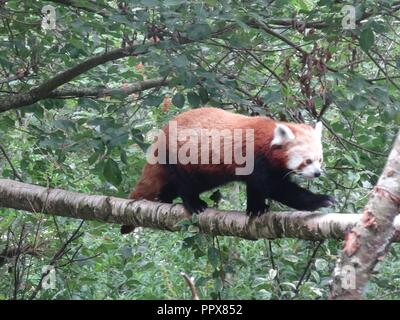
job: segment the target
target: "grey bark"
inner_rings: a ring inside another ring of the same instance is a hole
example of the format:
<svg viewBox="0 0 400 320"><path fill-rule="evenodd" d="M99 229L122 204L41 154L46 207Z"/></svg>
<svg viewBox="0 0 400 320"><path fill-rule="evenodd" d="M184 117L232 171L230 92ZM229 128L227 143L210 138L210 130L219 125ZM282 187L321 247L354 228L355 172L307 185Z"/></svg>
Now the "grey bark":
<svg viewBox="0 0 400 320"><path fill-rule="evenodd" d="M336 267L332 276L332 280L330 294L330 299L359 299L362 297L364 288L377 262L383 259L392 242L398 240L400 232L394 223L398 224L400 218L398 217L400 206L400 132L399 132L384 169L374 189L371 193L369 200L363 211L362 216L355 226L347 235L344 247L337 261Z"/></svg>
<svg viewBox="0 0 400 320"><path fill-rule="evenodd" d="M90 195L57 189L51 189L10 180L0 179L0 207L43 213L87 220L96 220L111 223L130 225L170 231L177 231L181 229L178 223L191 218L181 205L174 205L152 202L144 200L137 201L105 196ZM208 209L199 215L197 224L201 232L216 235L234 236L254 240L264 238L271 239L288 237L318 241L326 239L343 239L346 231L357 223L361 215L357 214L338 214L332 213L328 214L313 212L271 212L258 218L250 219L243 213L218 211L213 209ZM395 226L400 230L400 225ZM400 236L395 239L400 241Z"/></svg>
<svg viewBox="0 0 400 320"><path fill-rule="evenodd" d="M118 94L123 94L127 95L158 87L160 86L169 85L170 79L158 78L156 79L146 80L138 82L132 84L122 88L62 88L54 90L48 95L48 98L64 99L74 97L95 97L95 98L115 95Z"/></svg>

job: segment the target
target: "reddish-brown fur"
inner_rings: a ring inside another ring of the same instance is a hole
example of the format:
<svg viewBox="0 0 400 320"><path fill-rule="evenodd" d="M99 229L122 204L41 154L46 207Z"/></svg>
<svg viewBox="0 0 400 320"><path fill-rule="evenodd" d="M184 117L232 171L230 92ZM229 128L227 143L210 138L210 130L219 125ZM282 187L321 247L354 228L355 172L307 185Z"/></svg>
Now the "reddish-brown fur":
<svg viewBox="0 0 400 320"><path fill-rule="evenodd" d="M275 127L277 122L267 117L250 117L228 112L221 109L205 107L204 108L194 109L183 113L172 119L177 122L178 133L180 129L199 128L206 129L227 130L232 131L235 129L254 129L254 154L265 154L272 164L279 168L285 168L287 159L285 146L278 148L270 147ZM133 199L140 199L155 200L162 187L168 182L168 175L163 164L146 164L144 168L141 176L134 190L129 197ZM225 164L222 158L219 164L188 164L181 167L188 172L196 171L206 173L211 175L216 174L223 174L231 176L235 174L236 164ZM312 127L304 124L282 123L286 125L292 130L295 135L300 134L305 131L313 130ZM168 125L162 129L168 138L169 129ZM178 150L183 145L186 141L178 143ZM223 150L223 142L221 139L221 150ZM169 150L169 152L176 152L177 150ZM246 139L242 139L244 144ZM245 145L242 150L246 150ZM223 156L223 152L219 153Z"/></svg>

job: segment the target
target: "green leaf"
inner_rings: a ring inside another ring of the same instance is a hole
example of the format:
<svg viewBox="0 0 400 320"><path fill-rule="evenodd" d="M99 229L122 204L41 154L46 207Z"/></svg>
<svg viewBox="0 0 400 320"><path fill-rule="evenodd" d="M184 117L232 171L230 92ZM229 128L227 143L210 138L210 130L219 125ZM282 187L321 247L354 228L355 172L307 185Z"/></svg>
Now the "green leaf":
<svg viewBox="0 0 400 320"><path fill-rule="evenodd" d="M14 120L7 116L3 116L5 117L0 118L0 128L4 129L2 130L8 130L6 129L11 128L15 126L15 120Z"/></svg>
<svg viewBox="0 0 400 320"><path fill-rule="evenodd" d="M111 92L111 96L113 99L117 99L122 100L129 96L128 95L127 93L122 91L118 91L116 90Z"/></svg>
<svg viewBox="0 0 400 320"><path fill-rule="evenodd" d="M120 156L121 161L125 164L128 165L127 155L124 149L121 149Z"/></svg>
<svg viewBox="0 0 400 320"><path fill-rule="evenodd" d="M192 88L196 85L197 81L197 79L190 71L184 70L182 73L182 70L179 74L179 82L184 86L187 88Z"/></svg>
<svg viewBox="0 0 400 320"><path fill-rule="evenodd" d="M199 90L199 95L202 103L205 104L209 101L209 96L207 90L205 88L201 87Z"/></svg>
<svg viewBox="0 0 400 320"><path fill-rule="evenodd" d="M387 27L383 22L377 21L373 21L371 25L373 29L376 33L380 33L387 32L388 28Z"/></svg>
<svg viewBox="0 0 400 320"><path fill-rule="evenodd" d="M129 24L130 22L126 17L125 15L117 14L113 14L115 15L111 15L110 18L111 20L116 22L120 24Z"/></svg>
<svg viewBox="0 0 400 320"><path fill-rule="evenodd" d="M270 92L265 95L264 96L264 102L267 104L271 104L280 102L282 100L282 96L280 92L281 91L272 91L274 92Z"/></svg>
<svg viewBox="0 0 400 320"><path fill-rule="evenodd" d="M355 95L351 103L351 105L355 107L355 109L359 110L366 106L368 103L368 99L366 97L359 95Z"/></svg>
<svg viewBox="0 0 400 320"><path fill-rule="evenodd" d="M308 6L306 2L302 0L296 0L295 4L296 3L298 7L299 8L304 11L308 11L309 10Z"/></svg>
<svg viewBox="0 0 400 320"><path fill-rule="evenodd" d="M156 107L160 105L161 104L163 100L163 96L154 96L150 95L150 96L146 98L143 102L143 104L150 106L152 106Z"/></svg>
<svg viewBox="0 0 400 320"><path fill-rule="evenodd" d="M328 6L332 5L333 1L334 0L321 0L316 4L319 6Z"/></svg>
<svg viewBox="0 0 400 320"><path fill-rule="evenodd" d="M78 49L84 49L85 46L83 42L79 40L74 38L70 38L69 41L70 44L74 47Z"/></svg>
<svg viewBox="0 0 400 320"><path fill-rule="evenodd" d="M0 66L4 66L6 68L10 68L14 65L12 63L5 58L3 58L3 56L6 57L6 54L2 52L0 52Z"/></svg>
<svg viewBox="0 0 400 320"><path fill-rule="evenodd" d="M68 119L59 119L54 122L54 126L59 129L63 130L67 130L69 129L75 131L76 131L75 123L72 121Z"/></svg>
<svg viewBox="0 0 400 320"><path fill-rule="evenodd" d="M165 0L164 3L166 6L170 6L177 5L184 3L186 1L178 0Z"/></svg>
<svg viewBox="0 0 400 320"><path fill-rule="evenodd" d="M208 260L213 267L216 269L219 263L219 252L216 248L212 247L209 247L208 250Z"/></svg>
<svg viewBox="0 0 400 320"><path fill-rule="evenodd" d="M200 103L201 103L201 99L200 99L199 95L193 92L189 92L187 95L188 101L191 106L195 107L199 107Z"/></svg>
<svg viewBox="0 0 400 320"><path fill-rule="evenodd" d="M113 159L109 158L105 164L103 171L103 174L106 180L116 186L117 186L121 183L122 179L122 175L118 165Z"/></svg>
<svg viewBox="0 0 400 320"><path fill-rule="evenodd" d="M184 105L185 99L184 95L180 94L182 93L178 93L175 95L174 96L172 100L173 105L174 105L179 108L182 108Z"/></svg>
<svg viewBox="0 0 400 320"><path fill-rule="evenodd" d="M194 24L188 27L187 31L187 35L190 39L195 40L199 40L206 37L207 36L211 33L211 28L207 25L209 24L202 23L204 24Z"/></svg>
<svg viewBox="0 0 400 320"><path fill-rule="evenodd" d="M272 297L272 293L269 291L265 289L263 289L259 290L256 294L256 297L261 300L270 300Z"/></svg>
<svg viewBox="0 0 400 320"><path fill-rule="evenodd" d="M157 0L142 0L140 1L144 6L151 7L156 6L160 4L161 3Z"/></svg>
<svg viewBox="0 0 400 320"><path fill-rule="evenodd" d="M91 165L95 163L99 157L100 154L97 152L95 152L89 157L88 161L89 165Z"/></svg>
<svg viewBox="0 0 400 320"><path fill-rule="evenodd" d="M374 42L374 34L372 30L372 28L368 28L364 30L363 30L360 36L359 42L362 49L366 52L373 46Z"/></svg>
<svg viewBox="0 0 400 320"><path fill-rule="evenodd" d="M137 129L133 128L131 131L132 137L133 142L137 144L143 151L146 151L149 146L149 144L144 141L144 137L141 131Z"/></svg>
<svg viewBox="0 0 400 320"><path fill-rule="evenodd" d="M189 63L189 62L188 58L184 55L179 55L173 59L173 63L175 67L180 68L186 67Z"/></svg>

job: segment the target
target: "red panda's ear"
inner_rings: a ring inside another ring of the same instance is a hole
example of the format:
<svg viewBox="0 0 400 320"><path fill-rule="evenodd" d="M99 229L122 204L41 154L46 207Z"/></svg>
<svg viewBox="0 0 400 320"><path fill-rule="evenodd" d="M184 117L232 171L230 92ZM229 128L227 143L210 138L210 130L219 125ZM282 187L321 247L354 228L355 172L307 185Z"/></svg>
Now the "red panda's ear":
<svg viewBox="0 0 400 320"><path fill-rule="evenodd" d="M318 122L317 122L315 126L315 130L317 134L317 135L321 140L322 136L322 132L323 126L321 121L320 121Z"/></svg>
<svg viewBox="0 0 400 320"><path fill-rule="evenodd" d="M288 142L295 140L295 136L291 129L287 126L282 124L277 124L276 129L275 127L273 138L271 142L271 146L278 145L283 145Z"/></svg>

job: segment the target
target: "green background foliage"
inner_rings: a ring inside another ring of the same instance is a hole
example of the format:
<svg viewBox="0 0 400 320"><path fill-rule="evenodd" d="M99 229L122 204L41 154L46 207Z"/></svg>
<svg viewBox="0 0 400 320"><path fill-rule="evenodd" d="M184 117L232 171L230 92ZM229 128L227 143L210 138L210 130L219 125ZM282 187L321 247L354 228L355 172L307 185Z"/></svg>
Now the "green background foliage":
<svg viewBox="0 0 400 320"><path fill-rule="evenodd" d="M33 104L0 113L0 141L13 166L0 152L0 177L17 179L12 165L24 182L88 193L127 197L139 176L145 161L144 151L151 141L148 134L152 128L160 128L179 112L207 104L247 115L266 115L278 120L311 123L318 119L324 121L325 174L318 181L300 182L312 190L333 195L339 200L334 212L360 212L384 164L400 122L400 58L398 1L355 1L357 24L355 30L343 30L341 9L346 2L325 0L187 1L164 0L116 1L4 1L0 2L0 102L29 91L89 58L120 48L135 47L134 54L98 65L61 86L71 94L54 98L43 97ZM193 277L201 299L325 299L327 294L328 283L341 243L336 241L316 243L293 239L252 241L199 234L193 224L185 225L185 231L174 233L142 229L126 236L120 236L119 226L85 221L78 234L55 263L57 284L55 289L35 290L40 280L42 267L50 263L81 222L72 219L0 209L0 253L14 246L31 245L31 250L0 260L0 299L191 299L190 291L180 273L184 272ZM400 287L399 245L395 244L369 285L366 294L371 299L396 298ZM245 186L232 184L220 189L222 196L218 209L245 210ZM43 30L43 5L52 5L56 11L56 29ZM168 84L163 84L128 94L123 89L130 85L154 79L168 80ZM111 95L84 95L86 88L98 92L105 88L116 88ZM272 203L272 210L285 209L280 204ZM212 206L210 192L202 197Z"/></svg>

